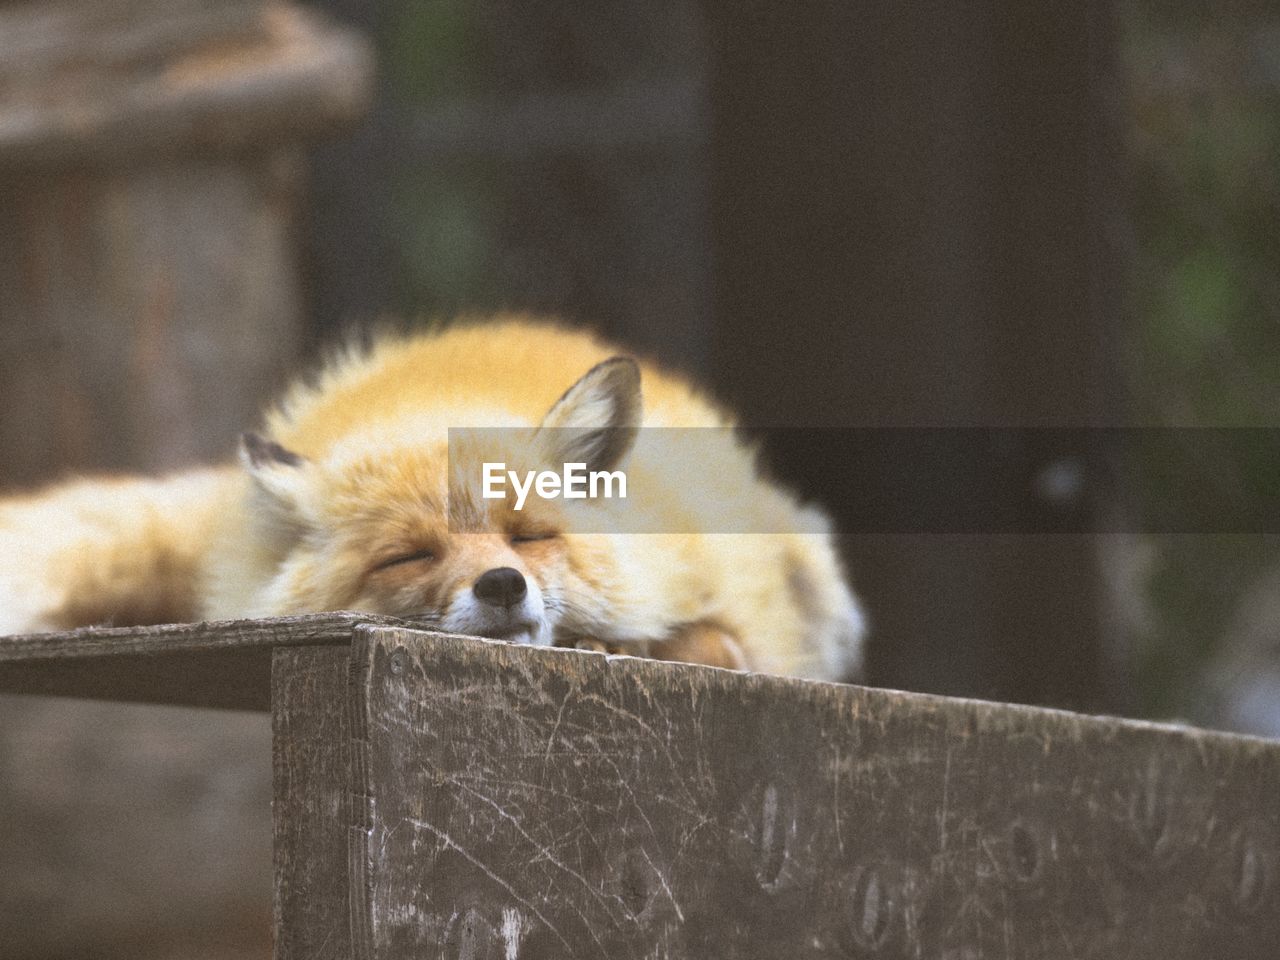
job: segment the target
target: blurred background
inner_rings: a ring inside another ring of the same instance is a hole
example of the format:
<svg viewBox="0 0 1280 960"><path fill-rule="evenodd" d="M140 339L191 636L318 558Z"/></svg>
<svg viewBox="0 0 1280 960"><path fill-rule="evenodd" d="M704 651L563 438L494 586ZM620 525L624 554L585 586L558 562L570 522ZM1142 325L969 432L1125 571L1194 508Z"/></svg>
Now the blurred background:
<svg viewBox="0 0 1280 960"><path fill-rule="evenodd" d="M1280 454L1260 431L1253 457L1217 458L1199 428L1275 427L1280 408L1280 10L1256 0L1017 5L796 2L406 0L270 3L260 0L0 2L0 490L26 489L73 471L168 470L227 456L262 404L329 342L373 324L509 309L552 315L599 330L706 382L754 427L1157 426L1179 428L1156 464L1130 457L1117 477L1093 476L1087 432L1070 433L999 490L1014 515L1122 517L1188 494L1243 502L1276 486ZM1099 522L1110 534L861 533L846 521L843 548L872 622L870 682L912 689L1192 722L1280 737L1280 539L1263 532L1144 534L1140 524ZM267 718L3 697L0 711L0 956L249 958L268 956L270 747ZM903 493L821 455L812 432L772 430L768 455L785 480L847 521L856 500Z"/></svg>

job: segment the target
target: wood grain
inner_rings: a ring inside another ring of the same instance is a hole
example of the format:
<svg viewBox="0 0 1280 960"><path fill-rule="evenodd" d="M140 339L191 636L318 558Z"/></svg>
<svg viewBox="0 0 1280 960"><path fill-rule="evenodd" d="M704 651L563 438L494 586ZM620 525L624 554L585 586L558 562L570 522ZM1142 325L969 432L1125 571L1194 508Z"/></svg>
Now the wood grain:
<svg viewBox="0 0 1280 960"><path fill-rule="evenodd" d="M1005 705L767 677L581 652L510 646L383 627L357 627L354 660L352 900L355 957L631 958L980 957L1025 958L1270 958L1280 938L1277 856L1280 827L1280 744L1201 731Z"/></svg>
<svg viewBox="0 0 1280 960"><path fill-rule="evenodd" d="M348 908L347 827L350 821L349 772L350 722L347 695L350 650L340 647L296 647L277 649L274 654L273 683L273 836L275 960L347 960L351 955Z"/></svg>

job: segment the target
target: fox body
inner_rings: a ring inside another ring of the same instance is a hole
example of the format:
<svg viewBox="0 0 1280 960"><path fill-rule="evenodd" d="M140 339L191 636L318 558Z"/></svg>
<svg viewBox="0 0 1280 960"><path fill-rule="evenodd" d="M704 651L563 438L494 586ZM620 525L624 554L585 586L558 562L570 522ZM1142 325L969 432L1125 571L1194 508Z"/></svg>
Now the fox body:
<svg viewBox="0 0 1280 960"><path fill-rule="evenodd" d="M825 517L758 476L753 452L733 437L730 418L683 380L649 364L640 364L588 334L515 318L380 341L332 360L314 380L295 384L266 418L262 435L245 435L239 464L159 479L82 480L0 503L0 634L67 628L94 623L133 623L271 616L344 609L415 618L447 631L536 644L577 644L777 673L841 680L858 673L863 618L841 571ZM545 498L484 497L480 489L484 462L523 471L575 462L594 469L627 471L629 517L644 517L648 532L619 531L600 513L587 528ZM644 442L647 428L704 428L695 447ZM449 429L470 427L525 429L469 434L450 448Z"/></svg>

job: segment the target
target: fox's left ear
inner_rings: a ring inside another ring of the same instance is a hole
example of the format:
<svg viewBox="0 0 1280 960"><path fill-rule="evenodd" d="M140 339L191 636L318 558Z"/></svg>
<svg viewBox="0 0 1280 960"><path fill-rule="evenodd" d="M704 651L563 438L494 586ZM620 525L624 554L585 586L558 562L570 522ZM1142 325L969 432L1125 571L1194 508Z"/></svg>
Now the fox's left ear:
<svg viewBox="0 0 1280 960"><path fill-rule="evenodd" d="M288 512L296 510L304 478L302 469L308 461L303 457L255 433L246 433L241 436L240 459L260 490Z"/></svg>
<svg viewBox="0 0 1280 960"><path fill-rule="evenodd" d="M589 471L613 470L634 444L642 416L641 376L637 363L629 357L615 357L597 364L572 386L552 407L539 429L546 432L548 458L554 463L584 463Z"/></svg>

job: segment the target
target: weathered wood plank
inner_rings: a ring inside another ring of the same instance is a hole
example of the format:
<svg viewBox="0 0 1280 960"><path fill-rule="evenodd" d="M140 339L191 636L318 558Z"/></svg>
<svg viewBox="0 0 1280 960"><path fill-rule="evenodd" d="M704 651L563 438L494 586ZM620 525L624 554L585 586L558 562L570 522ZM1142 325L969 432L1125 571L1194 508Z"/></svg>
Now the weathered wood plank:
<svg viewBox="0 0 1280 960"><path fill-rule="evenodd" d="M843 956L980 958L1270 958L1280 940L1277 865L1280 812L1280 743L1005 705L766 677L625 658L443 638L409 630L358 626L353 650L352 861L353 956L385 960L419 956L530 958L789 958Z"/></svg>
<svg viewBox="0 0 1280 960"><path fill-rule="evenodd" d="M349 773L350 721L347 694L350 664L348 647L296 647L277 649L273 655L273 833L275 960L347 960L351 955L347 890L348 826L350 822Z"/></svg>
<svg viewBox="0 0 1280 960"><path fill-rule="evenodd" d="M0 693L38 694L235 709L270 710L271 651L276 647L349 644L353 626L360 622L397 623L394 619L359 613L338 612L286 618L122 628L89 628L63 633L0 637Z"/></svg>

